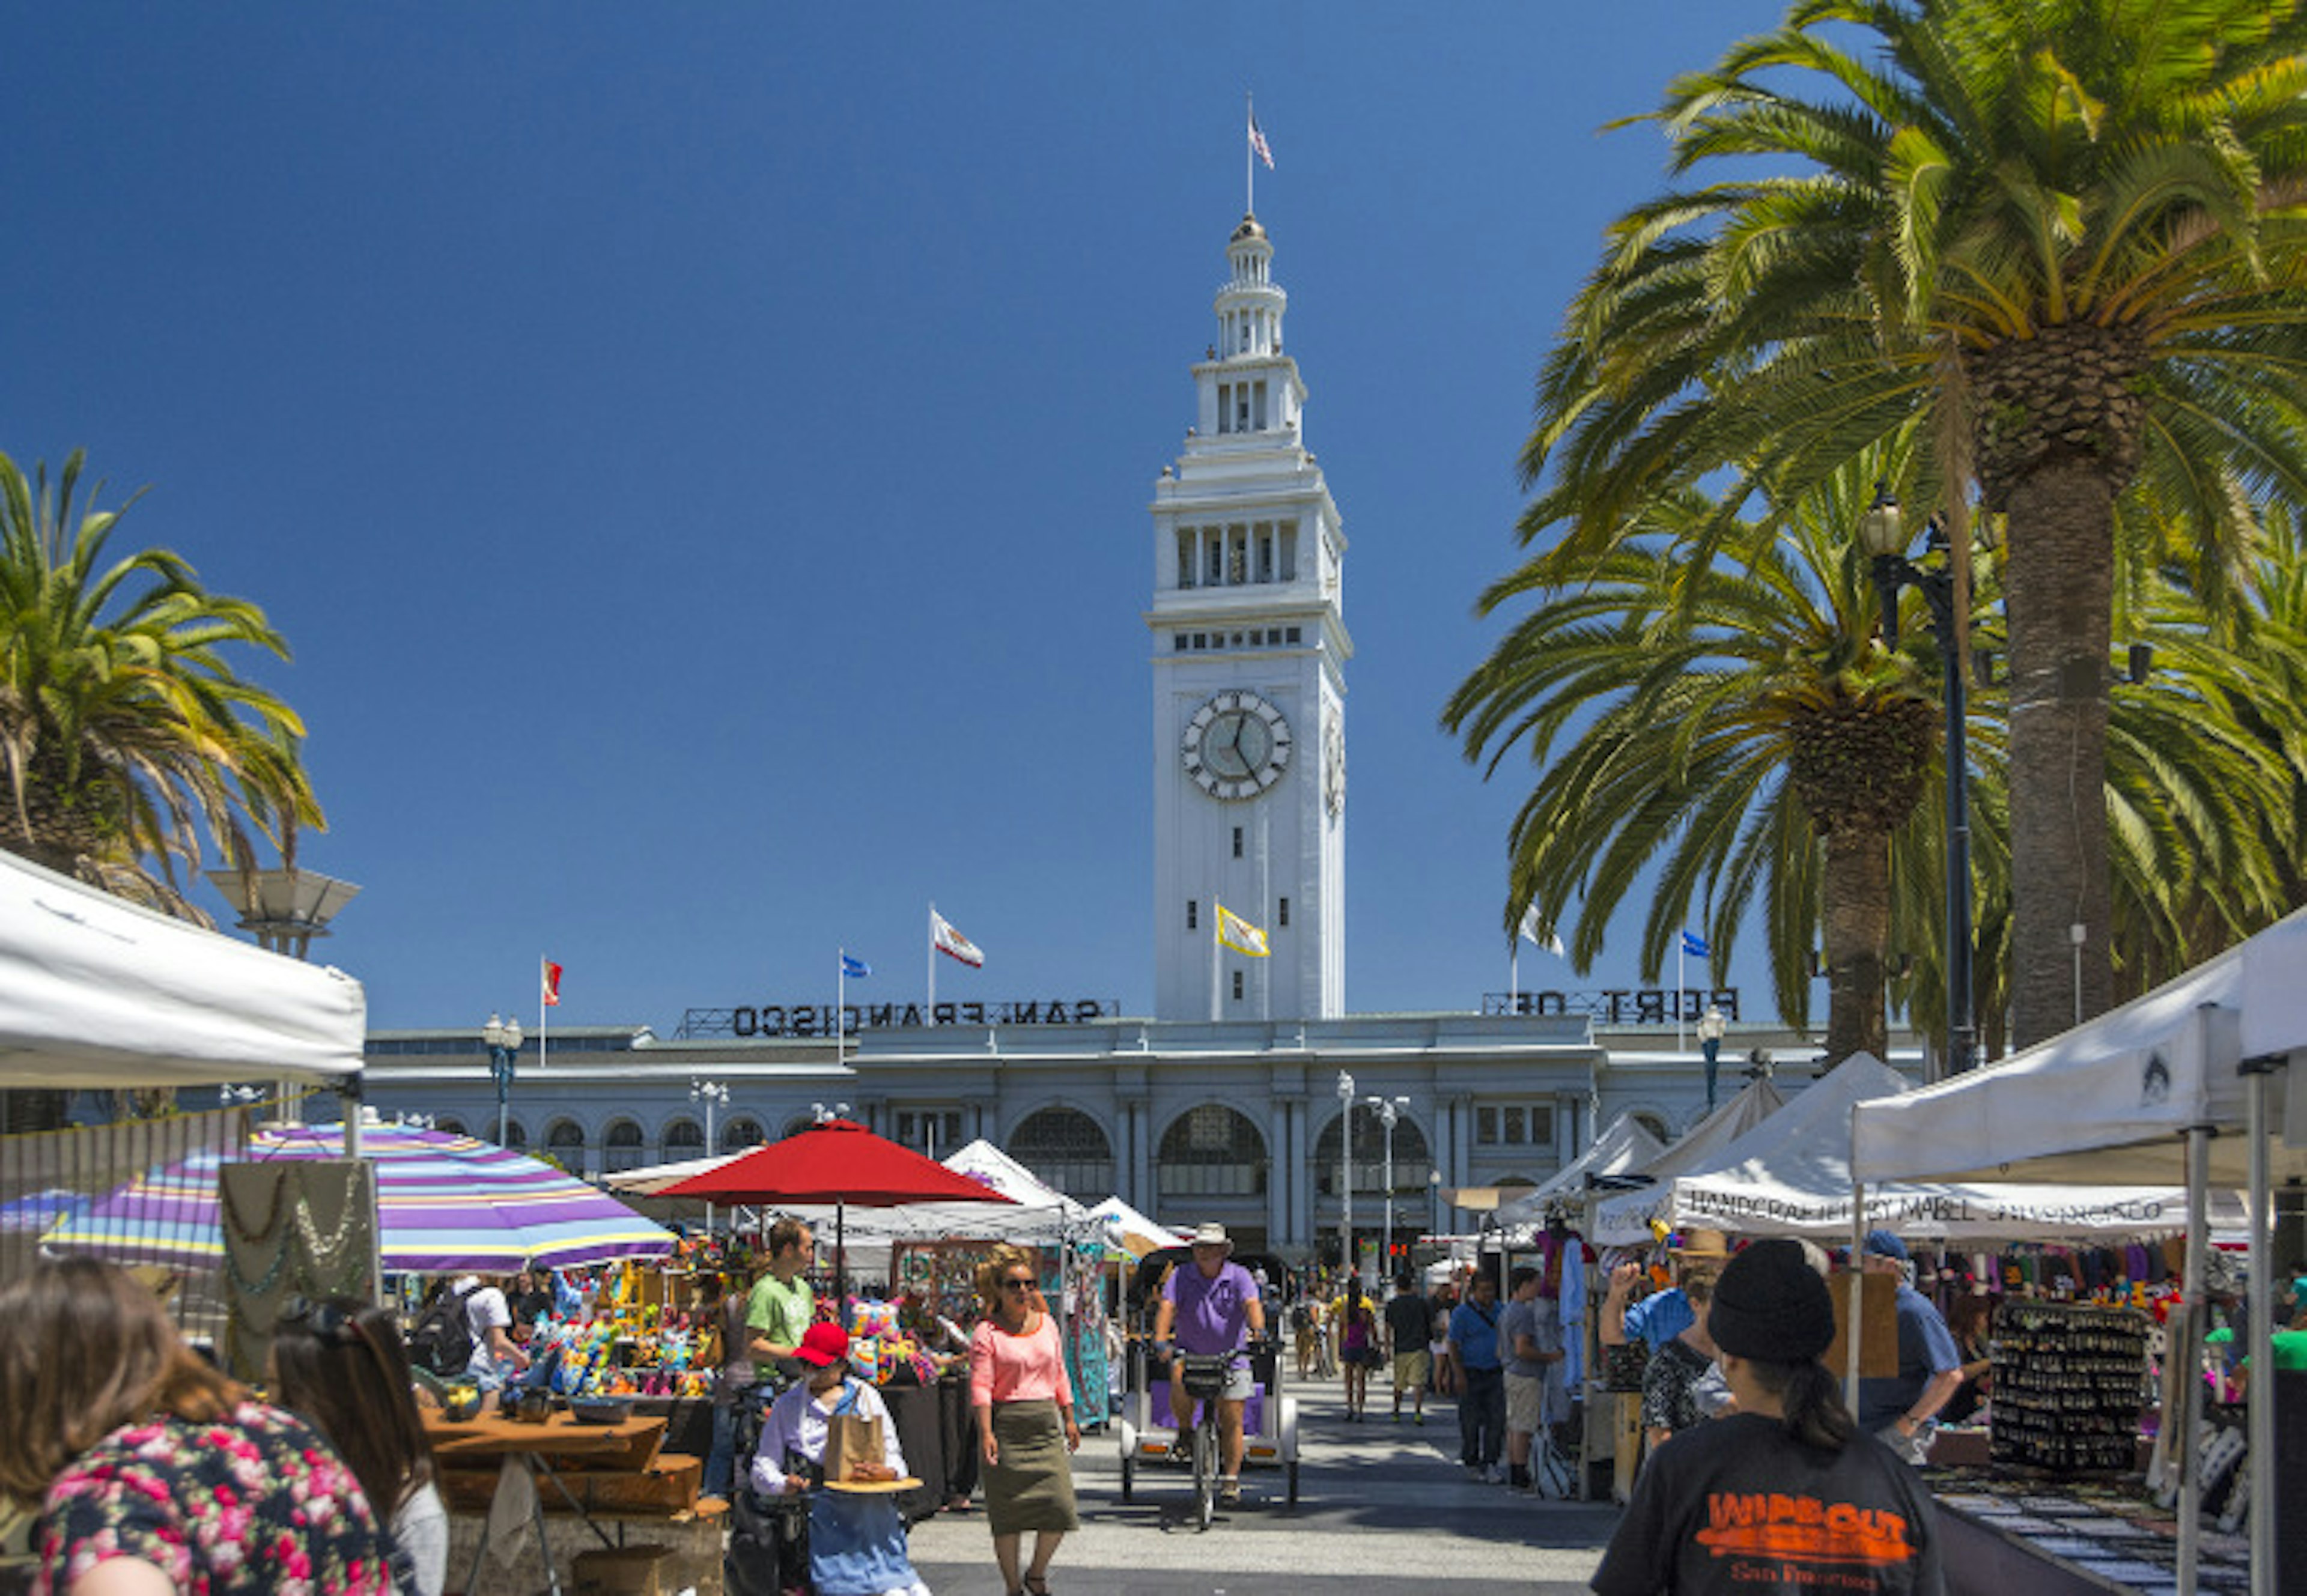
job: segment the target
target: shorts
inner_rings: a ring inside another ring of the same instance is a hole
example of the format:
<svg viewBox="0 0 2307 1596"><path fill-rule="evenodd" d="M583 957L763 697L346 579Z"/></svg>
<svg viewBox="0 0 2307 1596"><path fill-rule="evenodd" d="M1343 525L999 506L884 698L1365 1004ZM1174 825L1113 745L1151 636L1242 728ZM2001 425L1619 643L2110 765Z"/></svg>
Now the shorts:
<svg viewBox="0 0 2307 1596"><path fill-rule="evenodd" d="M1510 1431L1534 1434L1541 1428L1546 1382L1544 1377L1523 1376L1509 1371L1505 1376L1507 1428Z"/></svg>
<svg viewBox="0 0 2307 1596"><path fill-rule="evenodd" d="M1431 1355L1428 1351L1422 1349L1396 1354L1393 1360L1393 1387L1397 1392L1414 1390L1424 1386L1428 1382L1432 1368Z"/></svg>

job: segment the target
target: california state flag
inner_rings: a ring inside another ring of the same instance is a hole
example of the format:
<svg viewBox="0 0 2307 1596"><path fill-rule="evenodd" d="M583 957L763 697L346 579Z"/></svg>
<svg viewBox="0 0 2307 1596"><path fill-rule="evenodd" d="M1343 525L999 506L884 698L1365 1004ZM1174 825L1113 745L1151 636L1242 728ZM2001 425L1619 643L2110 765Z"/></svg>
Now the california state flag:
<svg viewBox="0 0 2307 1596"><path fill-rule="evenodd" d="M560 989L563 966L546 958L541 962L541 1002L546 1007L559 1006L561 1002Z"/></svg>
<svg viewBox="0 0 2307 1596"><path fill-rule="evenodd" d="M933 947L970 967L982 967L984 963L984 954L932 907L930 911Z"/></svg>

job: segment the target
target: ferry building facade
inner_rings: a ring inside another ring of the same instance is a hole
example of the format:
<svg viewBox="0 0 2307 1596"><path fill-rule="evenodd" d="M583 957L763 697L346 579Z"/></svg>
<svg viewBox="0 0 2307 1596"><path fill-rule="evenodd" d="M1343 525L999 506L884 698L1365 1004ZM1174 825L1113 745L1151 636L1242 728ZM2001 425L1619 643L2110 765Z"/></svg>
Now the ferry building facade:
<svg viewBox="0 0 2307 1596"><path fill-rule="evenodd" d="M1366 1245L1391 1225L1396 1240L1473 1223L1446 1200L1456 1189L1536 1182L1572 1159L1621 1111L1671 1137L1705 1112L1702 1065L1687 1022L1713 1000L1733 1018L1723 1055L1726 1095L1751 1055L1775 1054L1784 1090L1806 1081L1813 1048L1788 1032L1738 1022L1737 992L1522 993L1455 1013L1351 1016L1344 998L1347 667L1353 651L1343 613L1345 527L1302 433L1308 390L1282 340L1286 303L1265 228L1246 215L1226 242L1229 277L1214 300L1219 335L1192 370L1196 407L1182 451L1154 485L1150 545L1154 1014L1136 1018L1095 998L999 1005L852 1006L836 1049L829 1012L806 1004L692 1011L670 1039L639 1025L554 1030L543 1060L529 1039L505 1113L504 1137L592 1175L753 1146L835 1110L934 1156L982 1137L1085 1203L1116 1194L1167 1224L1222 1221L1248 1248L1334 1258L1349 1180L1355 1231ZM463 1030L373 1033L366 1053L370 1103L495 1139L499 1106L480 1036ZM1263 930L1270 956L1248 958L1219 947L1220 905Z"/></svg>

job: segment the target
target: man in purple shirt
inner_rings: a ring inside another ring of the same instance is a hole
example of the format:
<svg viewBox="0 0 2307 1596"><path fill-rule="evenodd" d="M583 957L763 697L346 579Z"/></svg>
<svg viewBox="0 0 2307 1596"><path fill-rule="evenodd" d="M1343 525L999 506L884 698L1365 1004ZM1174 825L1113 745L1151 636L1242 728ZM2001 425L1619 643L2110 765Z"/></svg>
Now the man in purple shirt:
<svg viewBox="0 0 2307 1596"><path fill-rule="evenodd" d="M1208 1356L1239 1353L1243 1344L1245 1327L1262 1339L1267 1328L1256 1280L1246 1269L1231 1261L1231 1244L1222 1224L1205 1223L1196 1231L1192 1249L1192 1266L1174 1269L1163 1287L1154 1331L1157 1352L1167 1352L1173 1334L1179 1351ZM1244 1415L1254 1382L1247 1360L1236 1356L1217 1408L1224 1457L1220 1497L1228 1502L1239 1500L1239 1477L1245 1448ZM1172 1416L1181 1434L1192 1426L1195 1404L1174 1371L1169 1386Z"/></svg>

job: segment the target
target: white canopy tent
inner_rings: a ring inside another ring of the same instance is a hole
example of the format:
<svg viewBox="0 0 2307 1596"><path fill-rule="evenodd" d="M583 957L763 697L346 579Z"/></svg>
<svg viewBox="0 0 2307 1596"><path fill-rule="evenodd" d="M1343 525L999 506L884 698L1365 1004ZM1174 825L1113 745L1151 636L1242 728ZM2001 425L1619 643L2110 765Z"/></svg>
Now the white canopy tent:
<svg viewBox="0 0 2307 1596"><path fill-rule="evenodd" d="M1675 1228L1702 1224L1740 1233L1840 1238L1853 1233L1855 1207L1850 1160L1850 1123L1854 1103L1898 1098L1908 1092L1904 1078L1869 1054L1850 1058L1746 1133L1718 1149L1711 1162L1645 1188L1606 1199L1598 1207L1592 1235L1599 1243L1617 1244L1649 1239L1653 1223ZM1858 1231L1885 1225L1912 1239L2123 1235L2182 1229L2188 1213L2185 1194L2178 1186L2142 1189L1980 1181L1908 1180L1866 1189ZM2241 1203L2226 1193L2222 1218L2238 1225L2243 1221Z"/></svg>
<svg viewBox="0 0 2307 1596"><path fill-rule="evenodd" d="M1117 1195L1105 1199L1089 1208L1090 1216L1103 1223L1117 1245L1133 1258L1161 1248L1185 1244L1189 1235L1156 1223Z"/></svg>
<svg viewBox="0 0 2307 1596"><path fill-rule="evenodd" d="M312 965L142 908L8 854L0 854L0 1087L179 1087L258 1080L330 1081L360 1075L365 1035L365 1000L360 982L333 968Z"/></svg>
<svg viewBox="0 0 2307 1596"><path fill-rule="evenodd" d="M2172 1356L2191 1358L2203 1333L2203 1271L2213 1181L2249 1181L2251 1366L2264 1371L2271 1363L2271 1181L2307 1171L2307 1089L2292 1089L2289 1069L2307 1048L2307 911L2300 912L2134 1001L2000 1062L1895 1100L1862 1104L1851 1117L1852 1175L1865 1181L1987 1171L2004 1180L2061 1180L2083 1168L2102 1180L2169 1180L2183 1172L2191 1195L2184 1293L2190 1310ZM2260 1377L2249 1385L2253 1592L2261 1596L2275 1590L2273 1381ZM2191 1446L2182 1455L2180 1497L2180 1590L2191 1596L2196 1585L2201 1480ZM2190 1378L2183 1437L2197 1434L2201 1384Z"/></svg>
<svg viewBox="0 0 2307 1596"><path fill-rule="evenodd" d="M1500 1223L1511 1225L1543 1220L1548 1205L1587 1194L1589 1177L1601 1178L1626 1174L1650 1163L1666 1151L1665 1146L1628 1112L1621 1112L1584 1153L1533 1189L1502 1203L1496 1212Z"/></svg>
<svg viewBox="0 0 2307 1596"><path fill-rule="evenodd" d="M1647 1162L1637 1166L1632 1172L1657 1183L1692 1171L1717 1167L1721 1151L1780 1111L1788 1102L1771 1078L1759 1076Z"/></svg>

